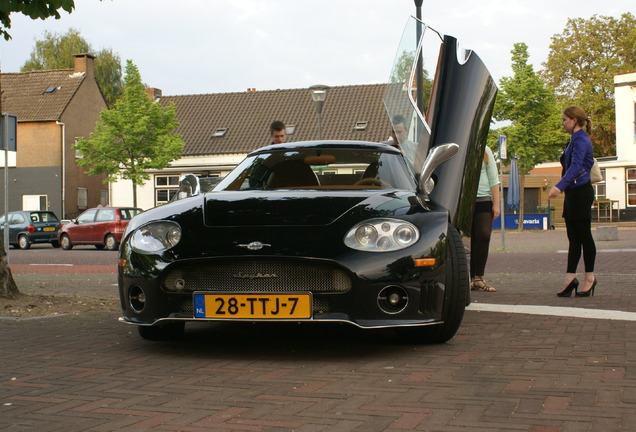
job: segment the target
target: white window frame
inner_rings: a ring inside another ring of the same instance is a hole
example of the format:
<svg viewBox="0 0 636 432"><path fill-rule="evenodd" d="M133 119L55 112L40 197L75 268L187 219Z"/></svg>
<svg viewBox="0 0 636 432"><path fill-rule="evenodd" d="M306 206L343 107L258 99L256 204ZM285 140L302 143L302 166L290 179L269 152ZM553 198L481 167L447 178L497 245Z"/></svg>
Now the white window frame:
<svg viewBox="0 0 636 432"><path fill-rule="evenodd" d="M178 193L179 187L179 180L180 176L179 174L175 175L155 175L154 182L155 188L154 195L155 201L155 205L159 205L168 203L173 196ZM165 193L168 200L159 199L159 195ZM160 179L166 179L165 184L158 184Z"/></svg>
<svg viewBox="0 0 636 432"><path fill-rule="evenodd" d="M626 189L625 188L626 207L636 207L636 167L626 167L625 175L625 179ZM630 205L630 197L634 196L634 203ZM631 194L629 190L630 185L635 189ZM629 176L630 171L634 174L630 180Z"/></svg>
<svg viewBox="0 0 636 432"><path fill-rule="evenodd" d="M606 178L606 169L602 168L601 169L602 179L600 182L592 183L593 189L594 187L595 200L603 200L607 199ZM599 195L599 189L602 189L603 193Z"/></svg>

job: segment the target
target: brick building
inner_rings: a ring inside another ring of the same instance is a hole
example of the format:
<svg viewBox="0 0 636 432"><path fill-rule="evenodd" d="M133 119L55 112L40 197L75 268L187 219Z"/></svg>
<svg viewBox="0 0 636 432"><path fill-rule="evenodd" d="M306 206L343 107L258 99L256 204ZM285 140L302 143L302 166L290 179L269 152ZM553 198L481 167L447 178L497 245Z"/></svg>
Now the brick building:
<svg viewBox="0 0 636 432"><path fill-rule="evenodd" d="M72 147L78 137L88 137L93 130L102 109L108 107L94 77L94 58L86 54L75 55L74 69L33 71L21 73L3 73L0 77L2 93L2 112L17 116L16 151L8 153L9 177L9 210L51 210L61 218L73 218L86 208L108 204L108 187L103 182L105 175L89 176L85 174L86 169L77 165L75 152ZM4 194L4 173L0 177L0 195ZM4 171L4 152L0 152L0 171Z"/></svg>

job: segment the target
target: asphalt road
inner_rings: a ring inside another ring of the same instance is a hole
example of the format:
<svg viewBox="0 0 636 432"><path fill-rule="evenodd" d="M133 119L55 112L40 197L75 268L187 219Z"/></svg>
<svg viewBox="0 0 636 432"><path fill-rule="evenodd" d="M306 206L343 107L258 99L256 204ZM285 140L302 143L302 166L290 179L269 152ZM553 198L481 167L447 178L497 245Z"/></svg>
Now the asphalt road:
<svg viewBox="0 0 636 432"><path fill-rule="evenodd" d="M44 245L33 245L29 250L9 249L9 263L13 274L66 274L73 273L77 274L90 273L117 273L117 251L98 250L93 246L76 246L70 250L57 249Z"/></svg>

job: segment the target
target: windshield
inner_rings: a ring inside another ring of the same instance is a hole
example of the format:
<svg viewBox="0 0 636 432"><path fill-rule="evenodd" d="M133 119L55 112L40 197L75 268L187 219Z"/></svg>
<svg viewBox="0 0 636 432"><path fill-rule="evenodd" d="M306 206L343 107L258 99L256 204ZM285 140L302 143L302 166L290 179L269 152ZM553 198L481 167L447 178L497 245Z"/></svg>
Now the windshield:
<svg viewBox="0 0 636 432"><path fill-rule="evenodd" d="M32 222L59 222L58 218L53 213L49 212L31 212L30 214L30 218Z"/></svg>
<svg viewBox="0 0 636 432"><path fill-rule="evenodd" d="M341 190L364 189L396 189L415 190L415 182L403 159L399 154L359 149L323 149L310 148L306 149L284 150L258 154L247 157L214 190L265 190L288 189L328 189Z"/></svg>

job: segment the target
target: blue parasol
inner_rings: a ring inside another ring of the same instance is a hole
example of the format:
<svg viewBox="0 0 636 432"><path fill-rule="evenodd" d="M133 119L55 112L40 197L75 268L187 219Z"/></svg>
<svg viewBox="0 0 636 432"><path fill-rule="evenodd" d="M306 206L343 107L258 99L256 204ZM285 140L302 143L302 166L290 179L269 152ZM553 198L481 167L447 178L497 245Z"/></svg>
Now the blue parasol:
<svg viewBox="0 0 636 432"><path fill-rule="evenodd" d="M518 167L516 158L511 159L509 179L508 192L506 202L508 209L513 210L519 210L520 200L520 187Z"/></svg>

